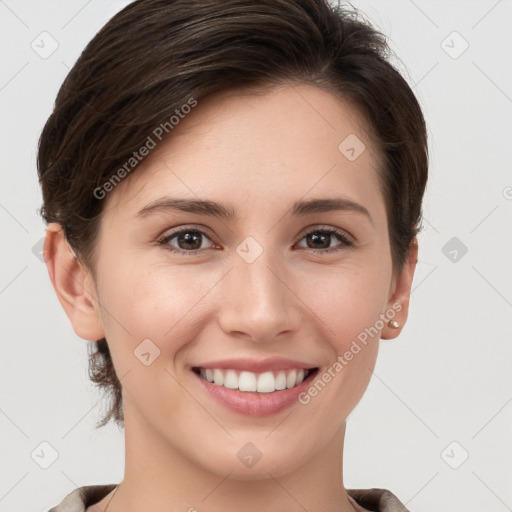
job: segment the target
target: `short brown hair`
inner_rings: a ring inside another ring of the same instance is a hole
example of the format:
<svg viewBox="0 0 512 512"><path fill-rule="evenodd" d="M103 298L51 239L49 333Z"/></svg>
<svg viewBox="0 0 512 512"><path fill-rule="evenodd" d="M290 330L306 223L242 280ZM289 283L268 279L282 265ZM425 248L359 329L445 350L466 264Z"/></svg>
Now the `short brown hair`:
<svg viewBox="0 0 512 512"><path fill-rule="evenodd" d="M95 275L95 243L104 202L93 193L144 144L149 134L192 97L198 101L211 93L233 87L282 85L288 83L303 83L323 88L354 104L371 129L372 140L382 158L381 183L385 198L394 271L402 269L412 240L421 228L421 205L428 174L428 154L426 126L420 106L411 88L390 61L391 51L383 34L377 30L353 7L331 5L325 0L139 0L130 4L113 17L88 44L62 84L53 110L40 136L37 164L43 199L41 214L46 223L58 222L80 261ZM104 426L112 417L118 425L124 425L121 385L115 373L107 342L104 338L94 344L96 351L90 353L89 372L91 380L106 391L112 400L109 410L98 426Z"/></svg>

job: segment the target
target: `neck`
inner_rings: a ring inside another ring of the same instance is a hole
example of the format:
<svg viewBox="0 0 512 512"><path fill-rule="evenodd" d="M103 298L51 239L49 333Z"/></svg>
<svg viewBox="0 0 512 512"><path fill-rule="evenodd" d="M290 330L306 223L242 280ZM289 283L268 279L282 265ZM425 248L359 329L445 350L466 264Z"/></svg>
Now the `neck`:
<svg viewBox="0 0 512 512"><path fill-rule="evenodd" d="M343 484L343 447L345 431L344 422L326 446L320 446L314 457L299 465L291 471L267 470L257 479L232 479L229 474L217 474L209 471L168 442L156 432L134 410L125 410L125 470L124 477L108 506L108 512L134 512L140 510L151 510L155 512L183 511L194 512L202 511L217 512L228 510L243 510L247 512L265 511L270 512L316 510L327 512L354 512Z"/></svg>

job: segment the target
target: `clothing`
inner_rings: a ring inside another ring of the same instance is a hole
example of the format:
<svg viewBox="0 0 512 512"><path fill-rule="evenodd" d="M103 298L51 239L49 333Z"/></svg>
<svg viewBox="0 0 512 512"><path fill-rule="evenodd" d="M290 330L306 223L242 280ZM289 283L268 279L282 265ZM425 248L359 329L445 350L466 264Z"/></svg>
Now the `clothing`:
<svg viewBox="0 0 512 512"><path fill-rule="evenodd" d="M395 495L388 490L384 489L373 488L371 489L347 489L347 493L352 504L356 507L358 512L365 512L369 511L380 512L410 512L398 499ZM86 508L98 502L113 490L117 484L110 484L106 485L92 485L79 487L67 495L61 503L47 512L85 512Z"/></svg>
<svg viewBox="0 0 512 512"><path fill-rule="evenodd" d="M349 499L351 499L361 508L360 512L372 511L377 512L411 512L399 500L393 493L386 489L374 488L369 489L346 489Z"/></svg>

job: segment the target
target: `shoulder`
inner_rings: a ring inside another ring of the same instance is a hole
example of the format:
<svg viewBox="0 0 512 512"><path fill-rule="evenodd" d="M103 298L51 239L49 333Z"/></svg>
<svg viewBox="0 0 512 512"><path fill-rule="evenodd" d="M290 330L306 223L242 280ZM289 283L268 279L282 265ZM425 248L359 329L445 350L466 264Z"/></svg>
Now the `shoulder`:
<svg viewBox="0 0 512 512"><path fill-rule="evenodd" d="M374 488L369 489L346 489L348 495L359 505L365 510L380 512L410 512L400 500L390 491L386 489Z"/></svg>
<svg viewBox="0 0 512 512"><path fill-rule="evenodd" d="M66 496L61 503L50 509L48 512L85 512L86 508L96 503L106 496L110 492L115 488L117 484L108 484L104 485L93 485L78 487Z"/></svg>
<svg viewBox="0 0 512 512"><path fill-rule="evenodd" d="M391 491L386 489L372 488L370 489L347 489L347 494L361 507L367 510L379 512L410 512ZM48 512L85 512L87 507L97 503L115 488L117 484L108 484L104 485L93 485L78 487L66 496L61 503L49 510Z"/></svg>

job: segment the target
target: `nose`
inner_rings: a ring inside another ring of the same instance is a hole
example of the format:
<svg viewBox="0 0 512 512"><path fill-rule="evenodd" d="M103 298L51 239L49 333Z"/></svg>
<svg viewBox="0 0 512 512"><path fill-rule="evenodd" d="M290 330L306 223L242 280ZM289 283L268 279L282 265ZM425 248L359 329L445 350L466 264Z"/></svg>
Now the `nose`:
<svg viewBox="0 0 512 512"><path fill-rule="evenodd" d="M300 309L301 301L294 292L294 278L292 273L285 271L284 264L271 257L270 250L266 250L250 264L236 254L234 260L234 268L223 278L221 292L222 296L219 308L219 323L224 332L232 336L244 337L255 342L270 342L282 339L282 336L298 330L302 320Z"/></svg>

